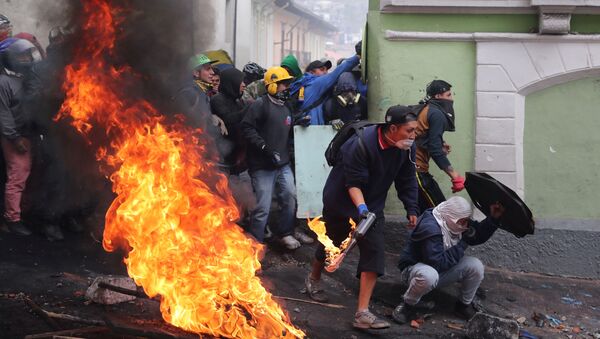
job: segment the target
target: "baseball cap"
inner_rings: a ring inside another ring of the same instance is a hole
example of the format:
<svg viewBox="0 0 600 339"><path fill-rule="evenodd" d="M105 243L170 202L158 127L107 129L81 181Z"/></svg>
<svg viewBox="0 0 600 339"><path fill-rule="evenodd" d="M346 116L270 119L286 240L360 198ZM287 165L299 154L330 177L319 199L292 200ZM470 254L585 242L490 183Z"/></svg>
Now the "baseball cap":
<svg viewBox="0 0 600 339"><path fill-rule="evenodd" d="M401 105L391 106L386 112L385 117L385 124L402 124L413 121L417 121L417 114L412 107Z"/></svg>
<svg viewBox="0 0 600 339"><path fill-rule="evenodd" d="M331 61L324 58L321 58L323 59L313 61L306 67L305 72L309 72L315 69L323 67L326 67L328 70L332 68L332 63Z"/></svg>
<svg viewBox="0 0 600 339"><path fill-rule="evenodd" d="M426 92L427 96L432 97L436 96L435 95L444 93L450 90L452 86L452 85L447 82L443 80L433 80L432 82L427 85Z"/></svg>

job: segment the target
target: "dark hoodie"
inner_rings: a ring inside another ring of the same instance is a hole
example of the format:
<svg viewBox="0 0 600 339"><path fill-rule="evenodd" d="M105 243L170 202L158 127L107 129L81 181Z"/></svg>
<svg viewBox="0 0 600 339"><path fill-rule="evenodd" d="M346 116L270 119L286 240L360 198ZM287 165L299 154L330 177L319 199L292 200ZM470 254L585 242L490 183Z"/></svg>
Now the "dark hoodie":
<svg viewBox="0 0 600 339"><path fill-rule="evenodd" d="M329 124L333 120L340 119L345 123L360 120L365 120L368 118L367 107L367 101L363 96L359 97L358 102L349 103L344 107L338 100L337 96L343 92L352 91L356 93L357 91L357 84L354 75L350 72L344 72L339 78L335 88L334 95L326 100L323 107L323 114L325 123Z"/></svg>
<svg viewBox="0 0 600 339"><path fill-rule="evenodd" d="M244 74L236 68L230 68L221 72L221 80L218 94L211 98L211 112L223 120L228 131L227 139L233 143L233 150L228 154L222 154L225 164L233 173L245 170L245 157L246 149L244 140L241 129L241 122L244 116L245 108L241 100L240 86L244 78Z"/></svg>

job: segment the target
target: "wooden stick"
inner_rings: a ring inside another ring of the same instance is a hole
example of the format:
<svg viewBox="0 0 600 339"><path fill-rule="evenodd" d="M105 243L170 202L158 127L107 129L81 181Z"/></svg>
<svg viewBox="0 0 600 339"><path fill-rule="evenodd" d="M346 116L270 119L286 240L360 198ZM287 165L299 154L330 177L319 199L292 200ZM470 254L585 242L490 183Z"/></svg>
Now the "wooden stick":
<svg viewBox="0 0 600 339"><path fill-rule="evenodd" d="M99 288L103 288L109 290L119 293L127 295L135 296L135 297L147 299L152 299L144 293L136 290L131 290L129 289L116 286L103 282L99 282L98 285Z"/></svg>
<svg viewBox="0 0 600 339"><path fill-rule="evenodd" d="M51 327L52 328L56 330L60 328L59 324L50 317L48 316L46 312L33 301L28 297L24 297L23 299L28 306L33 310L33 312L45 320Z"/></svg>
<svg viewBox="0 0 600 339"><path fill-rule="evenodd" d="M92 325L105 326L106 324L104 321L100 320L90 319L86 319L79 317L67 314L56 313L48 311L43 311L48 317L52 318L65 320L82 323Z"/></svg>
<svg viewBox="0 0 600 339"><path fill-rule="evenodd" d="M345 308L345 306L336 304L323 303L309 300L293 298L289 297L279 296L274 296L276 295L272 296L275 298L292 301L301 302L311 304L318 305L326 307L341 309L341 308Z"/></svg>
<svg viewBox="0 0 600 339"><path fill-rule="evenodd" d="M56 331L52 332L48 332L24 336L25 339L34 339L51 338L55 336L62 336L77 335L91 333L107 332L111 330L107 327L101 326L102 327L95 326L93 327L88 327L76 329Z"/></svg>

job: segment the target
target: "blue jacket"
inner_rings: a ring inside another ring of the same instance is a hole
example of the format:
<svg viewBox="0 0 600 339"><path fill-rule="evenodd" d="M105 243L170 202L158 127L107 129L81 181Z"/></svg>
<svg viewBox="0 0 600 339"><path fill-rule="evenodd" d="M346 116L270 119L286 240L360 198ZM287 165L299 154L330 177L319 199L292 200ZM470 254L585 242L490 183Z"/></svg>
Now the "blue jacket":
<svg viewBox="0 0 600 339"><path fill-rule="evenodd" d="M339 76L343 73L349 71L360 63L360 58L355 55L355 56L348 58L331 72L322 76L315 76L309 73L305 73L304 76L292 84L290 91L292 95L293 95L299 91L301 87L304 87L304 99L300 104L300 110L303 110L309 107L318 101L323 96L328 94L337 82ZM311 117L310 125L324 125L325 123L323 116L322 104L305 113Z"/></svg>
<svg viewBox="0 0 600 339"><path fill-rule="evenodd" d="M440 273L444 272L456 265L464 255L465 249L470 245L472 246L481 244L487 241L494 233L498 227L496 220L489 217L481 222L470 220L469 225L475 232L473 233L468 231L464 233L462 238L458 244L446 250L444 249L443 238L441 229L432 213L433 209L427 209L420 217L414 230L409 233L408 239L398 266L401 269L418 263L422 263L431 266Z"/></svg>
<svg viewBox="0 0 600 339"><path fill-rule="evenodd" d="M366 204L371 212L375 213L378 217L382 217L388 192L394 182L398 197L403 203L408 215L417 215L417 187L415 167L409 158L409 153L414 157L415 147L409 152L394 147L382 150L378 140L378 125L364 127L362 139L366 150L366 156L358 151L358 136L354 135L344 143L340 149L339 157L329 175L323 191L324 214L357 219L358 213L348 193L348 188L355 187L362 189Z"/></svg>

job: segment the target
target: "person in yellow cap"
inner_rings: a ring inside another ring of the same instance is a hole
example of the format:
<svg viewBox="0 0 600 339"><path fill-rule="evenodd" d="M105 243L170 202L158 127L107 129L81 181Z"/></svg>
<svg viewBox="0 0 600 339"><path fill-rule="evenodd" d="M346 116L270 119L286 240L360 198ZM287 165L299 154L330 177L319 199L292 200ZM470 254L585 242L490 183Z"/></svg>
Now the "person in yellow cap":
<svg viewBox="0 0 600 339"><path fill-rule="evenodd" d="M270 226L273 235L277 236L285 247L291 250L300 247L300 242L293 236L295 223L294 215L296 203L294 177L290 166L289 141L292 125L291 112L285 103L289 97L289 86L294 78L283 68L278 66L268 69L264 76L264 81L267 93L252 103L242 122L242 129L244 136L248 143L247 156L247 161L257 204L251 215L250 224L247 230L257 241L263 242L273 193L276 194L281 211L279 223Z"/></svg>

